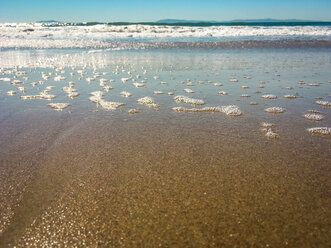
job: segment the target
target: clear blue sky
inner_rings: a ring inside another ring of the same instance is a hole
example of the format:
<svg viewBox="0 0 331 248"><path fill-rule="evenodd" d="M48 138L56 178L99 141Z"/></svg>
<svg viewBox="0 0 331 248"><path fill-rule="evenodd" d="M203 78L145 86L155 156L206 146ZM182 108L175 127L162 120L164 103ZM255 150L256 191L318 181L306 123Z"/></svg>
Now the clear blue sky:
<svg viewBox="0 0 331 248"><path fill-rule="evenodd" d="M155 0L89 0L0 0L0 22L32 22L40 20L53 20L73 22L90 21L99 21L103 22L120 21L127 21L131 22L140 21L154 21L167 18L176 19L205 20L214 20L219 21L237 19L255 19L260 18L293 19L318 20L331 21L331 0L198 0L165 0L161 1Z"/></svg>

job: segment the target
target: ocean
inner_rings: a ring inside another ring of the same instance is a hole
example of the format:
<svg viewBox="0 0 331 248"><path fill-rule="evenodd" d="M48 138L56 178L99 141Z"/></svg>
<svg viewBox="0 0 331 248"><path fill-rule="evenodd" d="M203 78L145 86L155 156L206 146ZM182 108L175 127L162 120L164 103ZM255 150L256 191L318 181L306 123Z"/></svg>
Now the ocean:
<svg viewBox="0 0 331 248"><path fill-rule="evenodd" d="M326 247L330 245L330 212L331 112L331 23L295 23L183 23L179 24L145 23L0 23L0 247L7 247L244 247Z"/></svg>

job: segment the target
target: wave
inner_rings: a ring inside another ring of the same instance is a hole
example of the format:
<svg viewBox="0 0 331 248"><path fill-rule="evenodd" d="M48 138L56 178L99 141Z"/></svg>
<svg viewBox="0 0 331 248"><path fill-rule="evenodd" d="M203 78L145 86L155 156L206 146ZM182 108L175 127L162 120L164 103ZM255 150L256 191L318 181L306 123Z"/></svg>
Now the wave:
<svg viewBox="0 0 331 248"><path fill-rule="evenodd" d="M129 25L122 23L117 25L100 23L92 22L94 23L77 23L73 24L59 23L0 23L0 48L78 48L91 47L100 48L127 47L127 44L137 43L136 47L148 47L167 46L174 43L186 44L195 43L199 46L203 42L210 43L256 41L274 41L299 40L331 40L331 26L247 26L234 25L228 26L219 26L215 25L211 26L159 25L153 25L139 24ZM149 42L154 44L144 44ZM127 43L123 45L117 43ZM159 43L165 43L160 46Z"/></svg>
<svg viewBox="0 0 331 248"><path fill-rule="evenodd" d="M114 38L137 37L149 38L154 37L158 38L171 37L228 37L251 36L331 36L331 26L220 26L198 27L181 26L159 25L155 26L138 24L136 25L112 25L100 24L80 26L67 25L59 26L45 26L44 24L36 23L31 24L27 23L2 23L0 26L0 38L37 38L41 37L64 38Z"/></svg>

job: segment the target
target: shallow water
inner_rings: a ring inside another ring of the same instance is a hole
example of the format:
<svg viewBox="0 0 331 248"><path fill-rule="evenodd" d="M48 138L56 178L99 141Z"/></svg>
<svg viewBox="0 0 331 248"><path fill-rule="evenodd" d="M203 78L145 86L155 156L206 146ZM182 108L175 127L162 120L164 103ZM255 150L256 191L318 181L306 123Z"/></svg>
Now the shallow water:
<svg viewBox="0 0 331 248"><path fill-rule="evenodd" d="M322 247L330 245L329 212L330 200L330 136L312 135L305 129L318 126L331 127L330 109L316 104L316 97L321 97L323 101L330 101L330 82L331 49L251 49L199 50L91 51L77 50L9 50L0 52L1 78L8 77L13 81L16 73L8 73L16 67L27 74L15 76L24 84L14 85L0 80L0 214L0 241L3 246L50 246L153 247L157 246L222 247ZM231 117L221 113L179 113L172 110L175 106L194 107L172 100L177 94L206 101L202 107L237 105L242 112L241 116ZM114 88L104 95L104 100L126 103L117 110L105 110L89 100L90 92L104 90L98 83L101 78L108 79L106 84ZM20 95L37 95L48 86L56 86L49 92L57 97L50 101L41 99L21 100ZM262 122L272 123L280 139L269 139L260 130ZM321 111L326 118L322 121L316 122L305 119L303 115L310 109ZM62 90L72 80L79 96L70 100ZM159 109L139 104L136 100L146 96L153 97ZM46 105L52 102L64 102L72 105L62 111L56 111ZM135 88L131 79L124 83L120 79L130 77L129 70L138 83L146 78L145 87ZM270 107L283 107L287 111L281 114L268 114L264 110ZM263 94L275 94L277 99L262 99ZM126 90L133 95L125 99L119 94ZM140 108L139 114L130 115L127 110ZM101 74L93 81L85 81L95 73ZM18 86L26 86L26 94L16 90ZM67 79L55 82L56 73ZM284 99L283 95L295 95L297 99ZM10 96L5 93L14 89L18 94ZM41 72L50 76L49 80L43 80ZM193 89L193 94L184 93L186 88ZM164 91L163 95L154 95L153 91ZM33 87L31 82L45 81ZM219 95L218 91L226 91L229 95ZM239 79L237 83L229 82L231 78ZM81 70L86 73L82 76L76 70ZM222 87L213 84L222 82ZM257 106L248 103L257 102ZM320 86L309 86L316 83Z"/></svg>

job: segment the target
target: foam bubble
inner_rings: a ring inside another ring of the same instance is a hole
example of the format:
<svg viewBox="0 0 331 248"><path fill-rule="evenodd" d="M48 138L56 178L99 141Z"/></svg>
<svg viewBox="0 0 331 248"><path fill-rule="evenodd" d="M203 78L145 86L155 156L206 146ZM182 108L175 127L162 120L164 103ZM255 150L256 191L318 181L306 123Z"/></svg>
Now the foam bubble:
<svg viewBox="0 0 331 248"><path fill-rule="evenodd" d="M70 98L74 98L80 95L79 94L78 92L72 92L68 94L69 99Z"/></svg>
<svg viewBox="0 0 331 248"><path fill-rule="evenodd" d="M125 105L124 103L118 102L114 102L106 101L101 99L98 103L102 108L109 110L114 110L120 107Z"/></svg>
<svg viewBox="0 0 331 248"><path fill-rule="evenodd" d="M126 91L122 91L121 93L120 91L120 95L124 97L128 97L132 96L132 94Z"/></svg>
<svg viewBox="0 0 331 248"><path fill-rule="evenodd" d="M90 92L90 95L97 97L103 98L102 97L104 96L104 92L100 91L93 91L95 92Z"/></svg>
<svg viewBox="0 0 331 248"><path fill-rule="evenodd" d="M54 81L61 81L66 79L66 77L59 75L55 77L54 76Z"/></svg>
<svg viewBox="0 0 331 248"><path fill-rule="evenodd" d="M24 87L18 87L17 89L23 93L27 92L26 91L26 88Z"/></svg>
<svg viewBox="0 0 331 248"><path fill-rule="evenodd" d="M307 112L312 113L319 114L323 114L323 112L316 110L307 110Z"/></svg>
<svg viewBox="0 0 331 248"><path fill-rule="evenodd" d="M128 113L131 114L135 114L140 112L140 110L138 109L132 109L128 110Z"/></svg>
<svg viewBox="0 0 331 248"><path fill-rule="evenodd" d="M10 83L13 85L18 85L23 83L23 82L19 80L15 80Z"/></svg>
<svg viewBox="0 0 331 248"><path fill-rule="evenodd" d="M222 108L222 112L227 115L232 116L238 116L242 115L242 113L239 107L235 105L229 105L225 106L220 107Z"/></svg>
<svg viewBox="0 0 331 248"><path fill-rule="evenodd" d="M9 95L15 95L16 93L16 91L7 91L6 94Z"/></svg>
<svg viewBox="0 0 331 248"><path fill-rule="evenodd" d="M85 79L87 80L85 81L90 82L95 80L95 78L93 77L89 77Z"/></svg>
<svg viewBox="0 0 331 248"><path fill-rule="evenodd" d="M178 112L218 112L223 113L229 116L240 116L242 113L237 105L229 105L227 106L208 107L200 108L193 108L179 107L175 107L171 109L175 111Z"/></svg>
<svg viewBox="0 0 331 248"><path fill-rule="evenodd" d="M36 98L48 100L51 100L55 98L57 96L49 94L48 91L43 91L38 95L36 95Z"/></svg>
<svg viewBox="0 0 331 248"><path fill-rule="evenodd" d="M265 133L265 136L270 139L278 139L279 137L280 136L276 133L277 132L273 130L274 124L270 123L263 122L261 123L260 124L261 128L261 132Z"/></svg>
<svg viewBox="0 0 331 248"><path fill-rule="evenodd" d="M102 97L98 96L93 96L89 97L89 100L95 103L99 103L102 99Z"/></svg>
<svg viewBox="0 0 331 248"><path fill-rule="evenodd" d="M177 102L188 103L186 104L197 105L202 105L206 103L203 100L199 99L190 98L185 96L179 95L180 96L175 96L173 99Z"/></svg>
<svg viewBox="0 0 331 248"><path fill-rule="evenodd" d="M274 124L265 122L261 122L263 123L260 123L260 126L264 128L270 128L274 126Z"/></svg>
<svg viewBox="0 0 331 248"><path fill-rule="evenodd" d="M51 103L49 104L48 105L48 106L56 110L61 111L66 108L70 106L70 104L66 103Z"/></svg>
<svg viewBox="0 0 331 248"><path fill-rule="evenodd" d="M313 121L321 121L325 119L325 117L323 115L315 113L308 113L302 116L305 117L303 118Z"/></svg>
<svg viewBox="0 0 331 248"><path fill-rule="evenodd" d="M307 131L312 134L317 135L331 135L331 128L327 127L316 127L312 128L308 128Z"/></svg>
<svg viewBox="0 0 331 248"><path fill-rule="evenodd" d="M144 87L146 85L143 83L133 83L134 86L138 88L140 87Z"/></svg>
<svg viewBox="0 0 331 248"><path fill-rule="evenodd" d="M124 84L125 83L133 78L131 77L127 77L129 78L121 78L121 80Z"/></svg>
<svg viewBox="0 0 331 248"><path fill-rule="evenodd" d="M12 80L9 78L5 78L7 77L3 78L0 78L0 81L9 82Z"/></svg>
<svg viewBox="0 0 331 248"><path fill-rule="evenodd" d="M106 85L106 86L103 87L104 91L108 91L107 92L113 89L111 86Z"/></svg>
<svg viewBox="0 0 331 248"><path fill-rule="evenodd" d="M149 97L146 96L146 97L141 98L137 100L138 103L146 105L157 108L160 106L156 104L153 98Z"/></svg>
<svg viewBox="0 0 331 248"><path fill-rule="evenodd" d="M327 101L318 101L314 102L324 107L331 107L331 102Z"/></svg>
<svg viewBox="0 0 331 248"><path fill-rule="evenodd" d="M36 97L36 95L23 95L19 97L21 98L19 99L26 100L35 99Z"/></svg>
<svg viewBox="0 0 331 248"><path fill-rule="evenodd" d="M294 95L284 95L283 97L287 99L296 99L296 96Z"/></svg>
<svg viewBox="0 0 331 248"><path fill-rule="evenodd" d="M278 134L274 132L270 129L270 130L267 131L265 135L267 138L271 139L275 139L279 138L279 135Z"/></svg>
<svg viewBox="0 0 331 248"><path fill-rule="evenodd" d="M250 102L247 104L252 105L258 105L258 102Z"/></svg>
<svg viewBox="0 0 331 248"><path fill-rule="evenodd" d="M194 91L190 89L186 88L183 90L187 93L194 93Z"/></svg>
<svg viewBox="0 0 331 248"><path fill-rule="evenodd" d="M77 91L77 90L71 87L66 86L62 88L63 91L67 93L72 93Z"/></svg>
<svg viewBox="0 0 331 248"><path fill-rule="evenodd" d="M260 96L265 99L275 99L278 97L276 95L270 94L267 94Z"/></svg>
<svg viewBox="0 0 331 248"><path fill-rule="evenodd" d="M283 113L287 110L285 108L279 107L271 107L264 110L264 111L268 113L277 114Z"/></svg>

